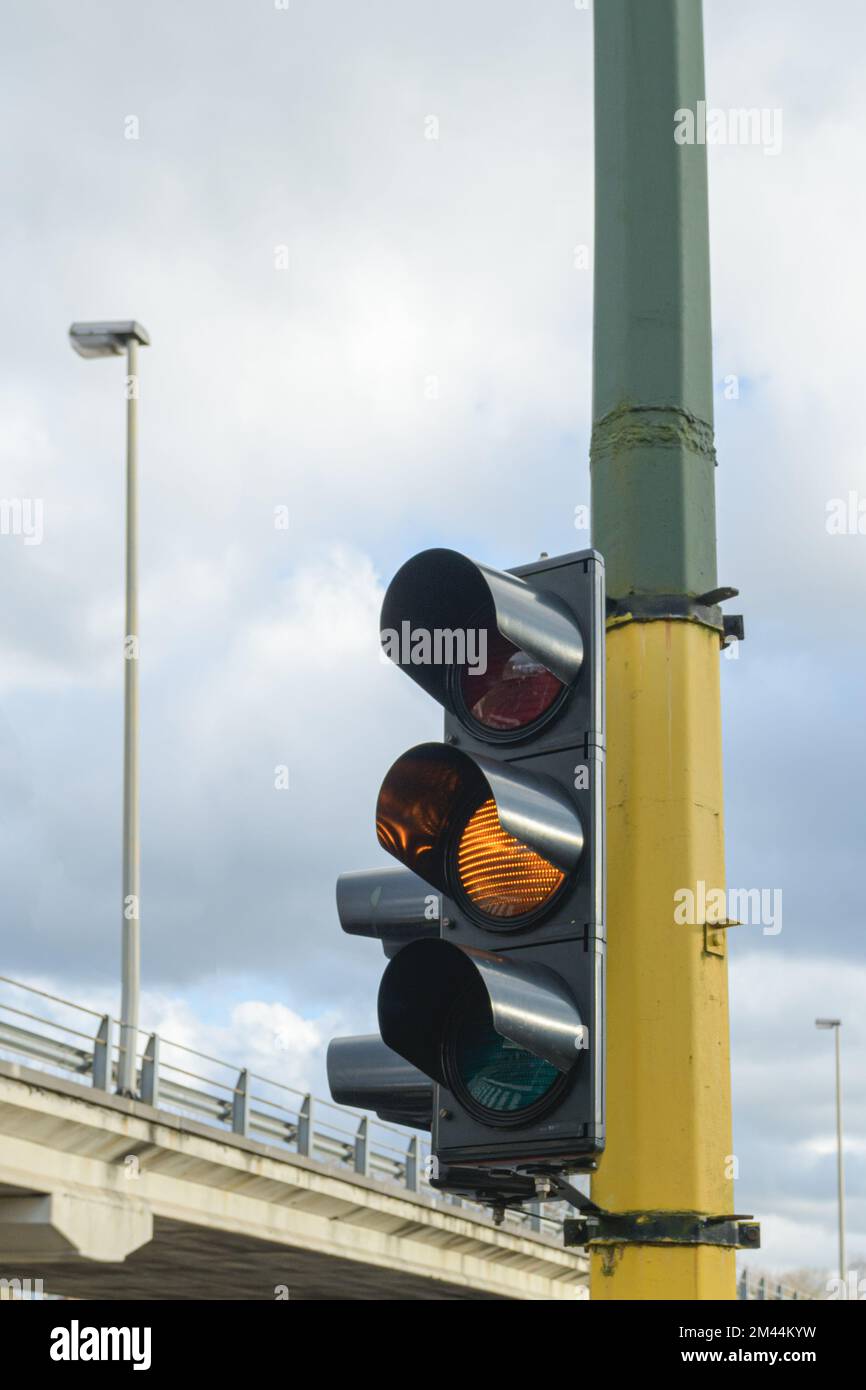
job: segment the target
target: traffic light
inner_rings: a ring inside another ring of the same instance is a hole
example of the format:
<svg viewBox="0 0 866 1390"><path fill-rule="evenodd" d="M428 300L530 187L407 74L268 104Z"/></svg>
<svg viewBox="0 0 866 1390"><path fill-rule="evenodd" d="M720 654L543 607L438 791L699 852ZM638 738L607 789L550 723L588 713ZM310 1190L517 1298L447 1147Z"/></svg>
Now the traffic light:
<svg viewBox="0 0 866 1390"><path fill-rule="evenodd" d="M351 875L337 895L344 929L382 937L388 959L377 1006L382 1043L434 1083L432 1149L439 1164L550 1171L590 1167L603 1147L604 791L604 568L600 555L589 550L499 573L450 550L434 549L415 556L397 573L384 598L380 635L385 653L445 709L445 742L420 744L397 759L381 784L376 813L378 841L409 876L382 888L371 910L368 887L383 875Z"/></svg>

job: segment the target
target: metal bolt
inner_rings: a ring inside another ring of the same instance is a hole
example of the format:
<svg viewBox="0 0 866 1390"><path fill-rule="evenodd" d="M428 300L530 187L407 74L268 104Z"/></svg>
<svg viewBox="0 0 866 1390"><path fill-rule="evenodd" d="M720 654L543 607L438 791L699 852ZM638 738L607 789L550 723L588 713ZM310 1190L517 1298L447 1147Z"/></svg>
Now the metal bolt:
<svg viewBox="0 0 866 1390"><path fill-rule="evenodd" d="M439 1112L439 1117L444 1120L452 1118L451 1112L447 1108L442 1108Z"/></svg>

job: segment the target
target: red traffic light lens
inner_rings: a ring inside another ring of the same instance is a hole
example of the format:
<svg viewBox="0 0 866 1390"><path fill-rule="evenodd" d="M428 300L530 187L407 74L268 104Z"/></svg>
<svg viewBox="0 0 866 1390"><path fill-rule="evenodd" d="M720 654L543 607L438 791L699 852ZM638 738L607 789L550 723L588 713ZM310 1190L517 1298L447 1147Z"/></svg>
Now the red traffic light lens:
<svg viewBox="0 0 866 1390"><path fill-rule="evenodd" d="M564 874L554 865L502 828L494 799L490 798L475 810L461 834L457 850L457 870L461 886L473 905L486 916L494 920L521 918L538 910L557 892L564 880Z"/></svg>
<svg viewBox="0 0 866 1390"><path fill-rule="evenodd" d="M485 728L504 733L530 727L549 711L564 689L563 683L536 659L514 645L493 628L488 630L487 668L482 674L465 665L460 671L460 694L470 717Z"/></svg>

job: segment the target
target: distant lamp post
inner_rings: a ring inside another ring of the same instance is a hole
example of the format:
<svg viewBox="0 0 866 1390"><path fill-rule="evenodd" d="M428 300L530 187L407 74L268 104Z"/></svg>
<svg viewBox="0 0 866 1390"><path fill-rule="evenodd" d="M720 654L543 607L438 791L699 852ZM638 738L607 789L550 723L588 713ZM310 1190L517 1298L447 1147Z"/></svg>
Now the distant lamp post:
<svg viewBox="0 0 866 1390"><path fill-rule="evenodd" d="M817 1029L834 1030L835 1038L836 1092L837 1146L838 1219L839 1276L843 1283L847 1279L846 1264L844 1194L843 1142L841 1100L840 1019L815 1019Z"/></svg>
<svg viewBox="0 0 866 1390"><path fill-rule="evenodd" d="M124 721L122 945L121 1031L117 1086L119 1094L136 1094L136 1050L139 1014L140 976L140 888L139 809L138 550L137 481L138 415L138 347L150 345L148 333L135 321L73 323L69 331L72 346L82 357L91 358L127 355L126 536L126 609L124 651Z"/></svg>

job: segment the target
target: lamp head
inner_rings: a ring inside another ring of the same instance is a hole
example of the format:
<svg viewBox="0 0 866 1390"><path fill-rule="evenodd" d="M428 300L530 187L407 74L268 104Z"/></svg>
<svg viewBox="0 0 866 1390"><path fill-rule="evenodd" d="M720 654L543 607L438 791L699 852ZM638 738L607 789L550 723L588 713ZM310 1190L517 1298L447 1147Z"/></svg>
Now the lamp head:
<svg viewBox="0 0 866 1390"><path fill-rule="evenodd" d="M73 323L69 330L70 343L78 354L86 358L107 357L123 354L129 341L133 340L145 346L150 344L149 336L144 328L136 321L100 321L102 322Z"/></svg>

